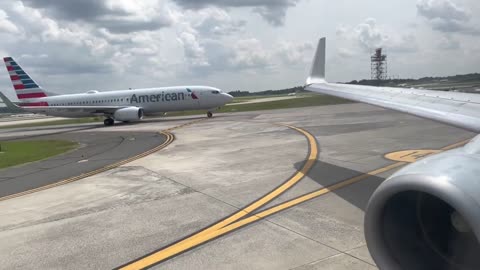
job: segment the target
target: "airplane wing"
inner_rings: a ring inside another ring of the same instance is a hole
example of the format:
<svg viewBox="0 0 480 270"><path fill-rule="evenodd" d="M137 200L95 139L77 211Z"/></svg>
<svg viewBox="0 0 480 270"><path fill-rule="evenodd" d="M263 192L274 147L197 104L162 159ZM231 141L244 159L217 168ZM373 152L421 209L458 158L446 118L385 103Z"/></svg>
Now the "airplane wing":
<svg viewBox="0 0 480 270"><path fill-rule="evenodd" d="M480 95L468 93L449 92L388 87L379 87L329 83L325 79L325 64L326 38L321 38L318 45L310 75L307 79L305 89L311 91L339 97L369 104L406 113L441 122L476 132L480 132Z"/></svg>
<svg viewBox="0 0 480 270"><path fill-rule="evenodd" d="M20 108L30 111L41 112L66 112L73 113L77 112L94 113L112 113L119 109L124 108L131 107L129 106L21 106Z"/></svg>
<svg viewBox="0 0 480 270"><path fill-rule="evenodd" d="M1 92L0 93L0 98L5 106L4 108L0 108L0 113L19 113L23 111L20 107L17 106L13 103Z"/></svg>
<svg viewBox="0 0 480 270"><path fill-rule="evenodd" d="M80 114L78 115L87 114L96 115L113 114L116 110L129 107L130 106L22 106L21 108L25 110L30 112L43 114L50 115L54 115L59 113L72 114Z"/></svg>
<svg viewBox="0 0 480 270"><path fill-rule="evenodd" d="M87 114L96 115L113 114L116 110L128 107L130 106L44 106L40 103L29 103L33 106L19 106L10 101L1 91L0 96L9 111L18 112L25 111L49 115L54 115L59 113L66 114L74 114L85 115Z"/></svg>

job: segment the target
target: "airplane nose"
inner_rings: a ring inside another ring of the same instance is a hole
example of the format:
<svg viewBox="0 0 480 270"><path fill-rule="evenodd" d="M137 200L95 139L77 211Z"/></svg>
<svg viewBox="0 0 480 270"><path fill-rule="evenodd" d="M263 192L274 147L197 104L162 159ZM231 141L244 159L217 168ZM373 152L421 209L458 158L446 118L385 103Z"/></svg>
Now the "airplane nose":
<svg viewBox="0 0 480 270"><path fill-rule="evenodd" d="M225 93L223 93L224 97L226 98L226 102L231 102L229 101L233 100L234 97L232 95Z"/></svg>

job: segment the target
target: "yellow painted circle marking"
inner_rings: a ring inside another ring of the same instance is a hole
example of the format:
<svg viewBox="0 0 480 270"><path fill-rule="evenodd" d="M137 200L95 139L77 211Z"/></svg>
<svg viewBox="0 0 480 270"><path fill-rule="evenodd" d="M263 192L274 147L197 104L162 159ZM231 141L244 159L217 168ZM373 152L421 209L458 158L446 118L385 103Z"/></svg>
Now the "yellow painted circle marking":
<svg viewBox="0 0 480 270"><path fill-rule="evenodd" d="M422 150L406 150L394 152L385 155L384 157L387 159L395 161L405 162L412 163L429 155L435 154L441 152L441 150L424 149Z"/></svg>

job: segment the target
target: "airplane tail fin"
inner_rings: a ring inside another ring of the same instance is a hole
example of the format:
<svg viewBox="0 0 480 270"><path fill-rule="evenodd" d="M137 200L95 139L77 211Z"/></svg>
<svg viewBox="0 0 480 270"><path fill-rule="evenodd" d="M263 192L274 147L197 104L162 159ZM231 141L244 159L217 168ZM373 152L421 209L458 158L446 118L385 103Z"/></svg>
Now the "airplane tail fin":
<svg viewBox="0 0 480 270"><path fill-rule="evenodd" d="M326 38L324 37L319 40L319 41L313 62L310 74L306 81L306 85L310 85L316 83L322 83L326 82L325 78L325 74L326 52Z"/></svg>
<svg viewBox="0 0 480 270"><path fill-rule="evenodd" d="M19 100L22 101L26 101L32 99L41 98L47 96L46 92L18 65L16 61L14 61L12 57L4 57L4 61L15 91Z"/></svg>

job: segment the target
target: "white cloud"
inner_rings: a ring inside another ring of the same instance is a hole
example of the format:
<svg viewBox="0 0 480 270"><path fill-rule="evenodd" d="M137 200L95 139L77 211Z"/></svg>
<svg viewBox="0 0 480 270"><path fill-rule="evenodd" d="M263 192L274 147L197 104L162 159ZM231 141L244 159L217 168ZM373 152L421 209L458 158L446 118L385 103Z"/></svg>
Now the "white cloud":
<svg viewBox="0 0 480 270"><path fill-rule="evenodd" d="M204 35L228 35L237 34L244 31L246 22L243 20L236 20L232 18L226 10L219 8L213 7L209 7L193 12L188 12L187 16L192 18L192 27L196 29Z"/></svg>
<svg viewBox="0 0 480 270"><path fill-rule="evenodd" d="M361 23L355 27L354 31L359 43L364 49L369 50L378 47L382 46L388 39L387 34L381 31L381 29L377 27L376 20L372 18L367 18L364 23Z"/></svg>
<svg viewBox="0 0 480 270"><path fill-rule="evenodd" d="M470 25L471 16L467 10L449 0L419 0L417 3L417 10L418 14L426 18L434 30L446 33L461 33L473 35L480 35L480 28L477 26Z"/></svg>
<svg viewBox="0 0 480 270"><path fill-rule="evenodd" d="M290 66L295 65L303 65L308 64L311 60L311 56L314 48L313 44L308 42L304 43L298 43L282 41L278 46L276 53L285 64Z"/></svg>
<svg viewBox="0 0 480 270"><path fill-rule="evenodd" d="M465 10L449 0L419 0L417 4L417 9L419 14L429 19L436 19L438 18L448 20L467 21L469 20L469 16Z"/></svg>
<svg viewBox="0 0 480 270"><path fill-rule="evenodd" d="M271 56L268 51L266 51L260 41L254 38L249 39L240 40L234 44L233 51L233 56L229 61L232 67L237 68L261 68L269 65Z"/></svg>
<svg viewBox="0 0 480 270"><path fill-rule="evenodd" d="M187 62L195 67L201 66L202 67L209 66L208 60L206 59L204 47L201 45L197 38L197 36L194 31L190 32L185 31L180 33L178 39L184 48L184 52Z"/></svg>
<svg viewBox="0 0 480 270"><path fill-rule="evenodd" d="M18 33L19 31L19 30L16 25L11 22L8 18L8 16L6 12L4 10L0 9L0 34L1 32L10 33Z"/></svg>
<svg viewBox="0 0 480 270"><path fill-rule="evenodd" d="M296 6L299 0L228 0L172 0L181 6L186 8L193 9L200 9L213 6L220 7L251 7L253 12L260 14L267 22L274 26L282 26L284 23L287 11L290 8Z"/></svg>
<svg viewBox="0 0 480 270"><path fill-rule="evenodd" d="M336 35L340 42L341 43L338 49L338 54L343 57L349 57L361 52L370 52L376 48L383 47L390 51L403 52L413 52L418 49L415 35L410 32L403 32L391 29L378 24L375 18L367 18L365 21L355 26L340 25L336 31Z"/></svg>
<svg viewBox="0 0 480 270"><path fill-rule="evenodd" d="M71 22L74 21L79 21L85 24L93 25L97 28L105 28L112 32L119 33L128 33L138 31L151 31L170 26L176 21L170 8L165 1L157 0L130 1L128 0L91 0L75 1L53 0L24 0L25 5L45 12L47 16L58 20Z"/></svg>
<svg viewBox="0 0 480 270"><path fill-rule="evenodd" d="M457 50L461 48L460 43L452 37L448 35L444 36L442 36L440 40L438 42L437 48L444 50Z"/></svg>

